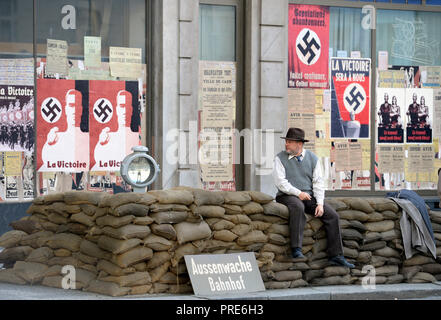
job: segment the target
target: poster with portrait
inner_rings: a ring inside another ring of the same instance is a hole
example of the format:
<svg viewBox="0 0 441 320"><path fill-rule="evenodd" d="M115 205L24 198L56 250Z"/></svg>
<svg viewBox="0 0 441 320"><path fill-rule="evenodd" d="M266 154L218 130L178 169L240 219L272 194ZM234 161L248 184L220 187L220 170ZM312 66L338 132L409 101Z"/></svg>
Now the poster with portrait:
<svg viewBox="0 0 441 320"><path fill-rule="evenodd" d="M89 83L89 118L90 138L89 142L90 164L90 171L119 171L122 161L126 155L132 153L131 148L140 144L141 124L138 81L90 81Z"/></svg>
<svg viewBox="0 0 441 320"><path fill-rule="evenodd" d="M434 119L433 117L434 111L433 105L434 101L433 96L433 90L431 89L408 88L406 91L405 110L406 118L406 143L432 143L433 137L433 127Z"/></svg>
<svg viewBox="0 0 441 320"><path fill-rule="evenodd" d="M377 88L376 105L376 115L377 141L379 143L404 143L404 130L405 128L404 123L406 118L405 103L405 89L393 88Z"/></svg>
<svg viewBox="0 0 441 320"><path fill-rule="evenodd" d="M315 88L324 89L329 87L328 81L329 51L329 7L315 5L289 4L288 47L288 88Z"/></svg>
<svg viewBox="0 0 441 320"><path fill-rule="evenodd" d="M37 170L41 172L76 172L87 171L89 167L88 147L89 135L89 128L88 81L78 80L37 79L37 84L38 89L37 98L37 119L38 123L37 134Z"/></svg>
<svg viewBox="0 0 441 320"><path fill-rule="evenodd" d="M34 107L34 86L16 85L0 85L0 151L24 151L33 152L34 146L34 117L33 113Z"/></svg>
<svg viewBox="0 0 441 320"><path fill-rule="evenodd" d="M331 58L331 138L360 139L366 139L370 138L370 82L371 60L367 58Z"/></svg>

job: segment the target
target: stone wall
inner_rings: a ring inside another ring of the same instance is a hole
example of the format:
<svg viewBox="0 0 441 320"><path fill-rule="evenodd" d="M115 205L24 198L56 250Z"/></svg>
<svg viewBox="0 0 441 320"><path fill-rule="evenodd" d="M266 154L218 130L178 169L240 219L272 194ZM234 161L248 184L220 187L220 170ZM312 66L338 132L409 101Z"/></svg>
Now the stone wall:
<svg viewBox="0 0 441 320"><path fill-rule="evenodd" d="M115 296L155 293L191 293L192 289L183 258L186 254L254 252L266 289L296 288L305 286L359 284L364 276L363 267L370 265L376 268L376 284L408 282L412 283L431 282L441 279L441 265L425 255L417 255L405 261L399 224L400 210L393 201L382 198L350 198L332 199L327 202L339 212L345 257L356 265L356 269L329 266L326 253L326 234L320 220L308 215L304 234L303 249L306 259L294 261L290 256L288 218L289 214L286 207L273 201L272 197L257 191L229 192L211 192L185 187L179 187L169 190L151 191L145 194L125 193L114 195L89 192L69 192L36 198L28 210L29 215L11 224L14 229L0 236L0 246L5 248L0 254L0 263L5 264L0 271L0 282L23 284L38 284L61 288L66 264L76 268L76 289ZM437 255L441 255L441 211L430 211L437 244Z"/></svg>

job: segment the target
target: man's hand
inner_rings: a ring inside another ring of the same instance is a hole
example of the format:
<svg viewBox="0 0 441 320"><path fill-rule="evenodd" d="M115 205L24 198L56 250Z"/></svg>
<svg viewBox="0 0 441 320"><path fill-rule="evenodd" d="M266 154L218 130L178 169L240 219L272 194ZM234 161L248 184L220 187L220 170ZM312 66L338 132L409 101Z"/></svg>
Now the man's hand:
<svg viewBox="0 0 441 320"><path fill-rule="evenodd" d="M308 193L302 192L299 195L299 199L303 201L307 200L311 200L311 196Z"/></svg>
<svg viewBox="0 0 441 320"><path fill-rule="evenodd" d="M319 218L319 217L323 216L324 212L324 210L323 205L317 205L315 212L315 217Z"/></svg>

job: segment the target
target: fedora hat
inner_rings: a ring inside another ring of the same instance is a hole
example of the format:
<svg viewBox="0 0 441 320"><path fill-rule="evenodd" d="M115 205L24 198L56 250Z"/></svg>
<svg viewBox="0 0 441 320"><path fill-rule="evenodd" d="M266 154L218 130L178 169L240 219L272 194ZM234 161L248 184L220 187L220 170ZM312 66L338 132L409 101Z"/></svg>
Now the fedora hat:
<svg viewBox="0 0 441 320"><path fill-rule="evenodd" d="M299 128L289 128L288 133L287 131L286 137L281 137L281 139L297 141L307 142L310 140L305 140L305 131Z"/></svg>

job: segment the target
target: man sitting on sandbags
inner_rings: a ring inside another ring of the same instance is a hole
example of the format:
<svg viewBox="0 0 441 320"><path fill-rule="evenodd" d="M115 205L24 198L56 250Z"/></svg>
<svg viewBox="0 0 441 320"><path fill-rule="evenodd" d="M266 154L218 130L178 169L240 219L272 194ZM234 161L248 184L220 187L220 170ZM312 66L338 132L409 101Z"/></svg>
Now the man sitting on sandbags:
<svg viewBox="0 0 441 320"><path fill-rule="evenodd" d="M341 234L339 222L339 217L335 210L324 202L324 191L321 168L316 155L310 151L303 148L304 143L309 141L305 139L305 134L303 130L299 128L290 128L287 133L286 137L282 137L285 141L285 151L280 152L275 158L273 176L275 184L278 190L276 201L287 206L290 214L290 234L292 253L293 258L304 258L302 251L302 247L303 233L306 222L304 213L313 214L322 220L327 234L328 251L329 261L331 265L345 266L354 269L354 265L350 263L344 258Z"/></svg>

